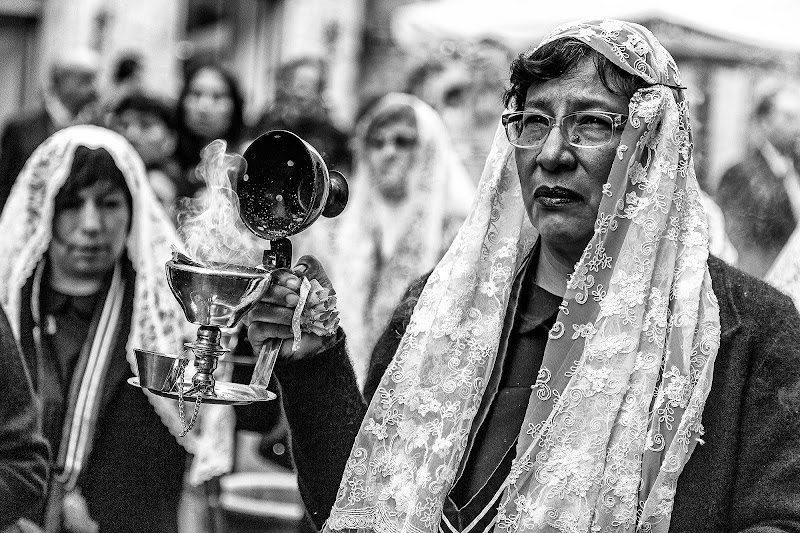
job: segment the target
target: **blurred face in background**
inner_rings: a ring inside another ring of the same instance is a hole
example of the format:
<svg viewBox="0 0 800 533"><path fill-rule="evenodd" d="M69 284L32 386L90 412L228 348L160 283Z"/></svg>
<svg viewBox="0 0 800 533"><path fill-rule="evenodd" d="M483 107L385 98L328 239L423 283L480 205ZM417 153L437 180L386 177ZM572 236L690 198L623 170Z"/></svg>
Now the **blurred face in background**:
<svg viewBox="0 0 800 533"><path fill-rule="evenodd" d="M395 203L405 199L407 192L407 175L415 161L416 149L419 143L418 132L415 122L411 117L390 122L387 122L370 130L366 139L366 157L372 183L375 188L386 201Z"/></svg>
<svg viewBox="0 0 800 533"><path fill-rule="evenodd" d="M203 138L210 140L223 137L230 127L234 106L234 101L224 77L217 71L209 68L205 68L198 71L189 82L189 89L183 103L186 126L194 133Z"/></svg>
<svg viewBox="0 0 800 533"><path fill-rule="evenodd" d="M781 91L775 95L770 112L764 117L762 125L767 138L774 147L784 155L788 157L797 157L800 153L800 89L790 88Z"/></svg>
<svg viewBox="0 0 800 533"><path fill-rule="evenodd" d="M148 169L165 161L174 154L177 140L175 132L158 116L154 114L135 109L126 109L117 116L115 122L115 129L129 141L137 151Z"/></svg>
<svg viewBox="0 0 800 533"><path fill-rule="evenodd" d="M291 89L294 100L298 106L305 110L311 111L317 106L321 104L321 95L320 91L322 84L322 72L316 66L308 64L303 64L298 66L293 75L292 80Z"/></svg>
<svg viewBox="0 0 800 533"><path fill-rule="evenodd" d="M62 282L71 280L77 283L83 280L101 277L111 270L116 262L122 255L131 220L131 209L124 191L109 180L100 180L71 194L57 198L53 227L53 237L48 253L53 276Z"/></svg>
<svg viewBox="0 0 800 533"><path fill-rule="evenodd" d="M65 67L57 70L53 76L53 90L60 101L73 115L77 115L83 108L97 99L97 90L96 85L97 71L90 68L73 68Z"/></svg>

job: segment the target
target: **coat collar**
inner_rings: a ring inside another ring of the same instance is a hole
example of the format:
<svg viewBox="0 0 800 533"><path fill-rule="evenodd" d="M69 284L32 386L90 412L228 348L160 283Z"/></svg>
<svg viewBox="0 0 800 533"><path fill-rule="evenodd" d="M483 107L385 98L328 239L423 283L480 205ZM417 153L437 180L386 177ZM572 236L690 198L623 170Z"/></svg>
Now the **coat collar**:
<svg viewBox="0 0 800 533"><path fill-rule="evenodd" d="M741 326L741 317L733 297L733 289L731 285L731 281L726 274L726 266L724 262L718 258L710 255L708 259L709 272L712 280L712 287L720 308L720 316L721 338L730 338L736 333Z"/></svg>

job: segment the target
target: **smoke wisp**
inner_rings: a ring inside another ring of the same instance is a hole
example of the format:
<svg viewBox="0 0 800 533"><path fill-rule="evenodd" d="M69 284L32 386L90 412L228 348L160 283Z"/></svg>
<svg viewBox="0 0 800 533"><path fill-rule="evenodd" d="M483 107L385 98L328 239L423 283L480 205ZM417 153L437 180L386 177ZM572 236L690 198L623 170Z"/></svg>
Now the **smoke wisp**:
<svg viewBox="0 0 800 533"><path fill-rule="evenodd" d="M195 198L185 199L181 207L181 213L178 218L178 232L185 245L188 256L193 260L206 266L221 268L228 266L256 266L261 264L262 254L265 244L248 230L240 219L238 198L234 186L237 177L245 173L247 165L241 154L226 153L227 143L222 140L214 140L201 151L201 161L196 170L208 186Z"/></svg>

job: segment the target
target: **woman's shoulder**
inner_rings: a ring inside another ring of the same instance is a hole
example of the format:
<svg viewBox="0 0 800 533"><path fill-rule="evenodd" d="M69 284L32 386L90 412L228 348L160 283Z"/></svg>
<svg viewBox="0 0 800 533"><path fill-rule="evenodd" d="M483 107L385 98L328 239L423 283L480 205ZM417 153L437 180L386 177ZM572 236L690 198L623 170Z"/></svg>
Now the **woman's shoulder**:
<svg viewBox="0 0 800 533"><path fill-rule="evenodd" d="M790 297L767 283L748 274L714 256L709 256L708 264L714 292L720 304L721 314L727 311L736 312L742 320L746 317L757 317L761 320L769 320L761 313L770 312L774 313L782 311L797 316L797 311Z"/></svg>

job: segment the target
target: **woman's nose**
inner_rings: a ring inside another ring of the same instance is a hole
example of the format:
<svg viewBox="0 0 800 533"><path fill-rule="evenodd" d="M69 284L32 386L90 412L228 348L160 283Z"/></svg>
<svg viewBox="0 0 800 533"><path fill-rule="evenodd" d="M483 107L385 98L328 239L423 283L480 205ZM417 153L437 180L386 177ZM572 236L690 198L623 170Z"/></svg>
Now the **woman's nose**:
<svg viewBox="0 0 800 533"><path fill-rule="evenodd" d="M538 164L546 170L553 171L562 166L572 166L575 162L575 156L570 145L567 143L561 130L562 125L554 125L550 130L547 137L538 154L536 160Z"/></svg>
<svg viewBox="0 0 800 533"><path fill-rule="evenodd" d="M80 227L82 231L89 233L94 233L99 232L102 228L102 214L99 208L95 202L87 201L82 205L80 213Z"/></svg>
<svg viewBox="0 0 800 533"><path fill-rule="evenodd" d="M201 94L198 99L198 107L203 110L206 111L210 110L213 107L215 100L214 96L210 94Z"/></svg>

